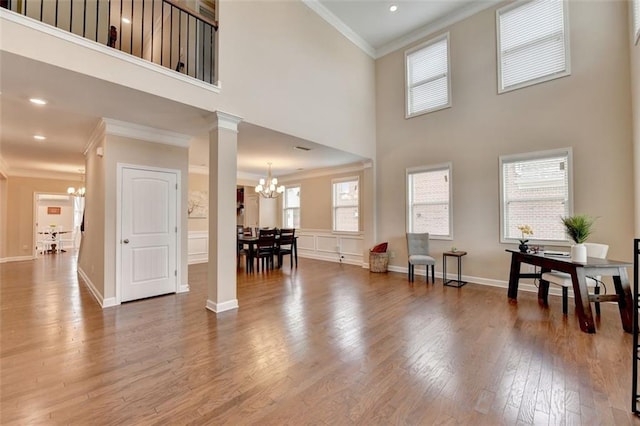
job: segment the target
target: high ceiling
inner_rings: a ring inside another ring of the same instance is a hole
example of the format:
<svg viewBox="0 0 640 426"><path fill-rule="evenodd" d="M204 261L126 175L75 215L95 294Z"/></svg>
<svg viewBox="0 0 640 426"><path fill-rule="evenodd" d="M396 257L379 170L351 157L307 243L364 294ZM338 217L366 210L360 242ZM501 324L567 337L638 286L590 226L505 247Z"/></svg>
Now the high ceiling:
<svg viewBox="0 0 640 426"><path fill-rule="evenodd" d="M58 176L71 179L79 177L84 165L83 151L100 118L106 117L153 127L173 130L193 137L190 150L190 165L203 168L208 168L208 140L207 131L211 118L208 112L72 72L5 52L0 52L0 158L0 170L4 169L9 175ZM360 47L374 56L399 43L406 43L420 31L441 24L456 14L469 10L469 5L487 7L489 0L471 2L467 0L416 1L342 0L304 0L308 5ZM301 170L337 166L366 160L357 156L247 123L241 123L238 142L238 173L247 177L264 175L269 161L273 163L274 175L282 176ZM35 96L50 101L46 106L37 106L28 101ZM34 140L36 134L46 135L46 140ZM295 146L310 147L311 151L296 150ZM399 7L393 14L389 10L391 3Z"/></svg>

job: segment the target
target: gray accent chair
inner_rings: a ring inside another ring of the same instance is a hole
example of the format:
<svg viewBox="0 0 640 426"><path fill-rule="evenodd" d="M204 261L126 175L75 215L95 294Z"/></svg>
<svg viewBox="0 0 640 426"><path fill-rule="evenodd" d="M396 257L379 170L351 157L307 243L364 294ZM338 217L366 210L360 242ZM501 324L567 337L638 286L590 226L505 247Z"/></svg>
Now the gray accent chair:
<svg viewBox="0 0 640 426"><path fill-rule="evenodd" d="M409 281L414 282L414 271L415 265L425 265L426 271L426 282L429 283L429 266L431 266L431 270L432 282L435 283L435 276L434 271L435 263L435 259L429 255L429 233L407 233L406 235L408 248L408 275Z"/></svg>

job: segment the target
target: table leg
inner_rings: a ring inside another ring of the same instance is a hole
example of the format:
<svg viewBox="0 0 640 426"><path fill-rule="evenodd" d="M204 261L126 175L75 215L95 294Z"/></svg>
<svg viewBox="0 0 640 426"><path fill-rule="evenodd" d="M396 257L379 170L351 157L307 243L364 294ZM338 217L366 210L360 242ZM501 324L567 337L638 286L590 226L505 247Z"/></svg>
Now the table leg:
<svg viewBox="0 0 640 426"><path fill-rule="evenodd" d="M447 274L447 256L443 255L443 283L446 283L447 279L448 281Z"/></svg>
<svg viewBox="0 0 640 426"><path fill-rule="evenodd" d="M294 238L293 241L293 249L295 260L296 269L298 266L298 261L297 244L297 238Z"/></svg>
<svg viewBox="0 0 640 426"><path fill-rule="evenodd" d="M631 291L626 268L619 268L619 276L613 276L613 280L618 298L618 302L622 325L625 332L629 333L633 333L633 299Z"/></svg>
<svg viewBox="0 0 640 426"><path fill-rule="evenodd" d="M538 299L538 303L542 306L548 307L548 300L549 282L541 279L540 277L539 284ZM551 271L547 268L542 268L540 276L541 277L543 273Z"/></svg>
<svg viewBox="0 0 640 426"><path fill-rule="evenodd" d="M519 259L517 259L516 254L512 253L511 265L510 272L508 294L509 302L513 304L517 303L518 281L519 281L520 267L521 263Z"/></svg>
<svg viewBox="0 0 640 426"><path fill-rule="evenodd" d="M576 267L571 273L576 308L581 330L587 333L595 333L596 331L593 317L589 299L584 268L580 267Z"/></svg>

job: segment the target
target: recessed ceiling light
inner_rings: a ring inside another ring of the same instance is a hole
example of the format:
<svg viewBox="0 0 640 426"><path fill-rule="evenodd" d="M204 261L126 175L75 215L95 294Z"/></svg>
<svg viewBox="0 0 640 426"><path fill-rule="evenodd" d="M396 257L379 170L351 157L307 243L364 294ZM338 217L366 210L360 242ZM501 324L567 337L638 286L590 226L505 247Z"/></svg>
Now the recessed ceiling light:
<svg viewBox="0 0 640 426"><path fill-rule="evenodd" d="M126 24L130 24L131 21L128 18L124 17L122 18L122 22Z"/></svg>
<svg viewBox="0 0 640 426"><path fill-rule="evenodd" d="M46 105L47 103L47 101L42 99L36 98L29 98L30 102L37 105Z"/></svg>
<svg viewBox="0 0 640 426"><path fill-rule="evenodd" d="M37 140L40 140L41 141L46 139L46 137L41 135L34 135L33 138Z"/></svg>
<svg viewBox="0 0 640 426"><path fill-rule="evenodd" d="M396 12L398 10L398 6L394 4L389 7L389 11L392 12Z"/></svg>

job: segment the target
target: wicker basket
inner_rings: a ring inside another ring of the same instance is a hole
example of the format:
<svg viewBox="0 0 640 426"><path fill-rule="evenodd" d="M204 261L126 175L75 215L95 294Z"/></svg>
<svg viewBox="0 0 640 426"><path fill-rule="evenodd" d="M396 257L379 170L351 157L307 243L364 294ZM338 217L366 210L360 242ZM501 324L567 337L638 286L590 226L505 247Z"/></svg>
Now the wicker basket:
<svg viewBox="0 0 640 426"><path fill-rule="evenodd" d="M380 273L381 272L387 272L388 268L388 253L386 252L379 253L370 251L369 254L369 268L370 272Z"/></svg>

